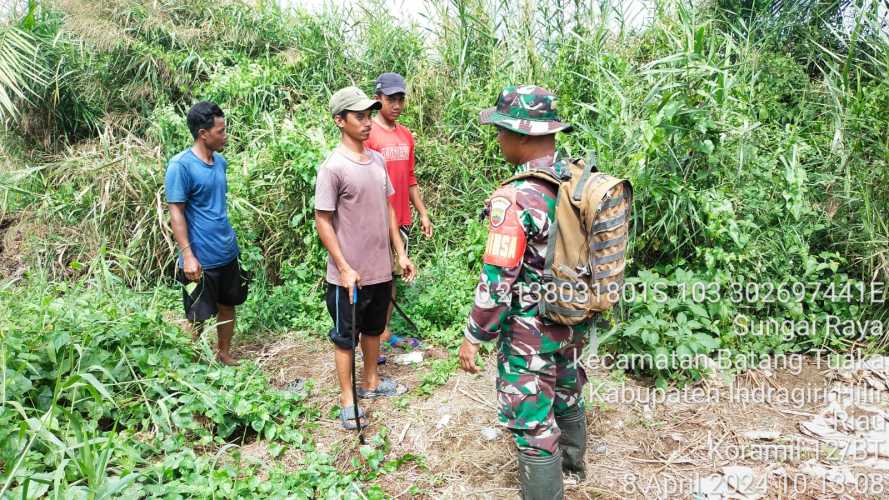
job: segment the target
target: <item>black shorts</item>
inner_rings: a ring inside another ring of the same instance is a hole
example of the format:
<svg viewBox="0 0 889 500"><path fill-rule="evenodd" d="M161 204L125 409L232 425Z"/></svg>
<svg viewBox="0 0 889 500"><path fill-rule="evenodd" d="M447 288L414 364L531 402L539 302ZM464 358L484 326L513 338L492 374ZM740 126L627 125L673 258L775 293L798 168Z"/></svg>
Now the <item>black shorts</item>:
<svg viewBox="0 0 889 500"><path fill-rule="evenodd" d="M190 283L186 277L182 269L177 267L176 280L183 286L183 302L186 318L194 323L204 321L218 314L218 304L226 306L236 306L244 303L248 294L249 276L240 266L237 258L220 267L209 269L203 269L201 278L190 294L187 288Z"/></svg>
<svg viewBox="0 0 889 500"><path fill-rule="evenodd" d="M356 310L356 320L357 328L355 341L357 344L360 334L371 336L379 336L385 329L388 306L391 299L392 280L382 283L364 286L358 289L358 298ZM344 349L349 349L353 348L352 329L352 304L350 304L348 288L335 285L328 283L326 295L326 305L335 326L329 332L329 339L337 346Z"/></svg>

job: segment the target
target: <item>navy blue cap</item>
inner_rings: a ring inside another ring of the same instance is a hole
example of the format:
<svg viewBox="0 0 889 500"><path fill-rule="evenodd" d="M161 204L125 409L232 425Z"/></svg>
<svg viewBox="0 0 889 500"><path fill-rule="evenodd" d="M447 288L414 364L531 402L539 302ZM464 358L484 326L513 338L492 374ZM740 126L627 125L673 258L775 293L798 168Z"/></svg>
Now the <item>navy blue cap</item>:
<svg viewBox="0 0 889 500"><path fill-rule="evenodd" d="M397 93L406 93L406 85L404 79L400 74L392 72L382 73L376 80L374 92L376 94L381 93L388 96Z"/></svg>

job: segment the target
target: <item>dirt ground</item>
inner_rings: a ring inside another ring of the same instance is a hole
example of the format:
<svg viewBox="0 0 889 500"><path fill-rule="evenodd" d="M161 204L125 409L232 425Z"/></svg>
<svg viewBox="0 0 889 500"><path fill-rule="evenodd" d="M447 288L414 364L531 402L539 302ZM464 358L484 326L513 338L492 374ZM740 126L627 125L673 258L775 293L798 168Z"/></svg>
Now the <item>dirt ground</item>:
<svg viewBox="0 0 889 500"><path fill-rule="evenodd" d="M21 279L28 270L28 260L26 256L33 256L34 246L33 242L45 239L48 233L48 228L36 222L26 214L20 214L16 217L8 216L4 218L0 217L0 280L15 282ZM67 267L61 262L65 257L64 253L59 253L57 257L59 261L59 265L63 270Z"/></svg>
<svg viewBox="0 0 889 500"><path fill-rule="evenodd" d="M782 366L764 367L734 376L721 372L684 390L653 396L651 384L603 367L588 368L589 383L585 389L589 427L586 481L566 484L566 498L692 498L711 499L734 498L889 498L889 437L885 449L854 452L825 433L840 430L845 438L862 437L866 431L882 433L889 419L889 364L881 375L887 382L876 390L861 372L830 369L826 360L807 357ZM408 453L423 456L425 468L410 462L378 482L394 498L411 498L410 487L423 493L420 498L519 498L515 452L509 433L497 424L494 358L487 358L484 371L474 376L459 371L427 397L415 392L428 369L428 359L446 357L446 352L432 350L421 365L384 365L381 373L414 389L403 397L365 402L372 423L366 435L374 435L383 425L389 429L390 459ZM240 355L253 359L279 388L298 378L311 380L308 400L322 409L321 423L315 438L319 449L332 454L345 469L356 444L355 434L341 430L332 410L338 402L332 352L327 342L296 336L240 347ZM835 414L838 407L845 410L830 430L810 425L816 432L806 432L805 423ZM264 454L260 443L243 450L262 459ZM280 457L287 466L298 467L298 457ZM492 441L482 435L485 428L498 430Z"/></svg>
<svg viewBox="0 0 889 500"><path fill-rule="evenodd" d="M10 217L6 218L0 218L0 278L19 278L24 269L21 247L24 236L22 229L16 225L17 219Z"/></svg>

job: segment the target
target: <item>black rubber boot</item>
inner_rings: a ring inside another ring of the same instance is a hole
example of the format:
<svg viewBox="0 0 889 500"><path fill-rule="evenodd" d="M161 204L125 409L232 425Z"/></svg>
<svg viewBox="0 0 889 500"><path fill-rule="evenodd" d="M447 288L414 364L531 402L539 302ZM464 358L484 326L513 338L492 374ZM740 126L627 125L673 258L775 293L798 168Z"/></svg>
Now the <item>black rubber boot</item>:
<svg viewBox="0 0 889 500"><path fill-rule="evenodd" d="M585 414L581 408L576 407L574 412L566 415L556 417L556 421L561 433L559 444L562 451L562 468L565 473L574 475L581 481L586 479L584 458L587 444L587 422Z"/></svg>
<svg viewBox="0 0 889 500"><path fill-rule="evenodd" d="M519 452L518 459L518 466L523 500L563 500L562 458L560 454L543 457L527 455Z"/></svg>

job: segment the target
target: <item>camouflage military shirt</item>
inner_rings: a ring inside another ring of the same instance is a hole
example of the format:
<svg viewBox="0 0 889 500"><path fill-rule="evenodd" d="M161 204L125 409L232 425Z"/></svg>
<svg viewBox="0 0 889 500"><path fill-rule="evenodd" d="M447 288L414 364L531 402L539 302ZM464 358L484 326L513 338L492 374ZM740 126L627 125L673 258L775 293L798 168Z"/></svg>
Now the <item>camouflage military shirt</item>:
<svg viewBox="0 0 889 500"><path fill-rule="evenodd" d="M553 323L538 315L538 302L542 293L541 278L546 257L547 241L555 219L556 196L555 187L542 180L527 178L513 181L497 190L488 202L489 237L482 272L475 296L475 302L464 333L466 338L475 343L499 339L499 350L506 355L527 355L554 352L570 346L580 345L590 326L583 324L572 327ZM560 177L567 171L567 162L549 155L519 166L518 172L534 169L546 171ZM500 245L500 239L506 242L510 238L496 234L501 226L514 219L524 238L524 252L521 251L522 242L516 247L512 243ZM511 262L508 253L512 248L518 248L519 254ZM497 255L500 247L507 249Z"/></svg>

